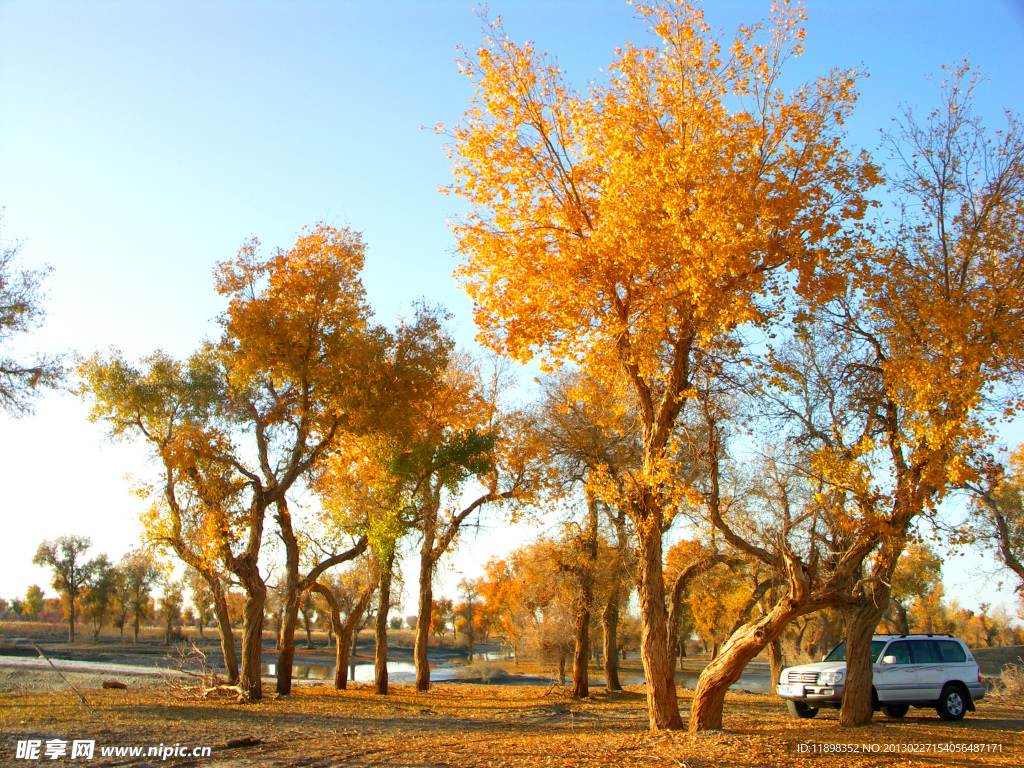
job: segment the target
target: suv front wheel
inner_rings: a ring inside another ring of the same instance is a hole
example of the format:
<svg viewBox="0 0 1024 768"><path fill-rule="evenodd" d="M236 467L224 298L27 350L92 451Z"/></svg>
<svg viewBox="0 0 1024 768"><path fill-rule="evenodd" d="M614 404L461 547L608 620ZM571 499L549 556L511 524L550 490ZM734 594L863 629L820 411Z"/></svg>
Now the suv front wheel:
<svg viewBox="0 0 1024 768"><path fill-rule="evenodd" d="M882 710L889 718L901 718L905 716L909 709L909 705L905 704L893 704L889 705L883 705Z"/></svg>
<svg viewBox="0 0 1024 768"><path fill-rule="evenodd" d="M787 708L791 715L805 719L814 718L818 712L818 708L812 708L802 701L786 700Z"/></svg>
<svg viewBox="0 0 1024 768"><path fill-rule="evenodd" d="M948 684L943 689L936 709L941 718L948 721L956 721L963 718L967 707L966 696L964 692L958 685Z"/></svg>

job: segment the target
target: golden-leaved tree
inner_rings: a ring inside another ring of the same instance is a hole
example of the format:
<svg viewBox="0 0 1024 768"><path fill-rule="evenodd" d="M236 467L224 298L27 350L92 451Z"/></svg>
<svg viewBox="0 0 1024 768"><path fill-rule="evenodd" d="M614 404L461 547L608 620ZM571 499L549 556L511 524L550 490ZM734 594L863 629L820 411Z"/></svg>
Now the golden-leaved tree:
<svg viewBox="0 0 1024 768"><path fill-rule="evenodd" d="M97 354L78 363L79 392L90 404L90 419L103 422L113 438L144 442L161 464L160 481L136 486L138 491L150 504L142 518L146 541L158 550L169 551L200 575L208 590L221 639L222 656L229 683L238 683L238 663L222 576L223 568L218 548L233 525L227 520L209 507L210 492L203 496L194 492L193 473L182 462L181 441L192 430L201 429L212 416L217 388L216 369L209 355L198 354L185 364L160 351L152 353L134 365L115 350L107 357ZM218 494L222 500L233 493L228 480Z"/></svg>
<svg viewBox="0 0 1024 768"><path fill-rule="evenodd" d="M782 65L802 48L801 11L783 3L774 8L770 24L742 27L726 52L693 2L639 3L638 9L659 43L620 49L606 80L583 92L573 90L550 59L508 39L498 19L474 58L465 57L462 68L476 82L473 102L460 125L450 130L455 182L448 191L466 198L472 210L453 226L464 261L457 273L475 303L476 318L485 344L518 360L572 361L597 379L627 388L637 413L642 457L635 471L601 489L608 502L626 509L636 531L643 656L652 730L681 727L668 647L662 566L662 534L671 523L681 491L673 473L674 433L691 391L691 364L696 350L730 351L740 325L770 323L783 308L781 296L792 287L807 298L822 298L834 284L822 274L834 251L846 248L843 223L864 213L863 190L875 181L874 167L849 155L842 145L843 123L854 103L856 73L835 71L789 93L778 85Z"/></svg>
<svg viewBox="0 0 1024 768"><path fill-rule="evenodd" d="M816 445L815 471L853 513L840 515L878 543L867 570L840 601L847 613L847 678L840 724L854 727L869 722L872 713L870 639L890 601L890 583L916 518L933 514L951 489L977 479L973 466L993 440L994 423L1019 411L1020 400L1014 393L1024 371L1024 304L1019 300L1024 283L1024 126L1010 113L1006 130L990 135L972 109L977 77L965 63L953 69L939 90L941 105L923 119L907 111L886 140L891 157L886 169L887 182L898 199L897 215L875 227L869 244L858 249L849 265L847 289L803 330L808 340L822 339L814 356L818 369L826 359L846 389L857 429L836 429L838 411L792 414L806 426L805 437Z"/></svg>
<svg viewBox="0 0 1024 768"><path fill-rule="evenodd" d="M277 691L289 693L300 596L329 568L358 556L367 547L365 538L344 550L304 555L288 495L304 486L344 436L369 434L417 398L427 396L447 356L434 354L438 322L428 310L393 333L372 322L359 276L365 251L359 233L319 225L299 236L292 247L262 258L257 240L247 241L234 259L218 264L216 288L228 301L217 342L204 345L183 367L154 357L145 375L116 370L119 361L97 358L83 366L86 392L95 402L94 417L109 421L113 430L148 441L166 470L162 490L166 504L156 508L155 529L189 540L239 582L246 592L240 686L251 701L261 698L261 647L267 589L259 564L268 514L272 512L285 551L282 622L280 631ZM154 388L145 383L155 364L203 373L196 381L172 372ZM186 526L174 496L187 495L194 521ZM143 426L150 419L157 430Z"/></svg>

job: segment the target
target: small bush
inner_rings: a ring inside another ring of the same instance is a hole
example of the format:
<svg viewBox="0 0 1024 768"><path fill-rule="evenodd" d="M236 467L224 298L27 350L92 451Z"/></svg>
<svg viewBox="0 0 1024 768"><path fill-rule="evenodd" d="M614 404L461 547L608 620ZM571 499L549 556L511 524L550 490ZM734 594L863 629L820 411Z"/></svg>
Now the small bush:
<svg viewBox="0 0 1024 768"><path fill-rule="evenodd" d="M478 679L485 683L492 681L507 678L507 672L500 666L490 662L484 661L477 661L460 668L455 674L456 679L468 680Z"/></svg>
<svg viewBox="0 0 1024 768"><path fill-rule="evenodd" d="M1018 657L1018 662L1005 665L1002 670L994 689L990 695L993 698L1013 700L1019 701L1024 699L1024 662Z"/></svg>

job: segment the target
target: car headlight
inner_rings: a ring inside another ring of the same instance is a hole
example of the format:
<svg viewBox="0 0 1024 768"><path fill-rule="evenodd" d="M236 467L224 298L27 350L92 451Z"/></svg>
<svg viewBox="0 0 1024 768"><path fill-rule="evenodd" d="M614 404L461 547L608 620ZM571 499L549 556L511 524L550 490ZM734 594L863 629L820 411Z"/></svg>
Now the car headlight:
<svg viewBox="0 0 1024 768"><path fill-rule="evenodd" d="M821 677L821 683L825 685L833 685L842 681L845 673L841 670L836 671L829 671L824 673Z"/></svg>

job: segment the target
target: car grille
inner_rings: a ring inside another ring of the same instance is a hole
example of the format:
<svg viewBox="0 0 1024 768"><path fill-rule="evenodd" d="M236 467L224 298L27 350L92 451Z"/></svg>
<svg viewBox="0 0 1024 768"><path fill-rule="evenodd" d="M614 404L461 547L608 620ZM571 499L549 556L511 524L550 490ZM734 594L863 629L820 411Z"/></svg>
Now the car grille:
<svg viewBox="0 0 1024 768"><path fill-rule="evenodd" d="M790 672L788 675L788 683L795 683L816 684L819 676L817 672L806 672L802 673L798 672Z"/></svg>

